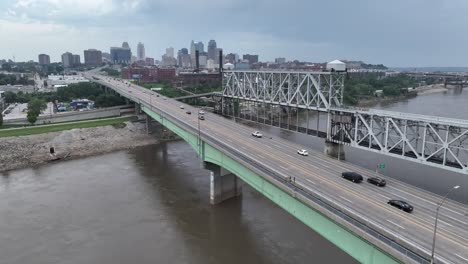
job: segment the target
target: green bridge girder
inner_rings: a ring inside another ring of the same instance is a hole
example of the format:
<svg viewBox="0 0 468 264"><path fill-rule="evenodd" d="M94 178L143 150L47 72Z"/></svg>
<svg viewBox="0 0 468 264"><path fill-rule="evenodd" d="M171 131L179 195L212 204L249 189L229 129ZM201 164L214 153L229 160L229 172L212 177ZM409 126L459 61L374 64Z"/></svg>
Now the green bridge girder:
<svg viewBox="0 0 468 264"><path fill-rule="evenodd" d="M366 264L389 264L402 263L389 254L383 251L363 238L345 228L316 210L310 207L257 174L250 169L231 158L206 142L202 141L200 145L198 143L198 136L191 133L172 122L159 113L156 112L141 104L141 110L168 129L176 134L190 144L203 161L209 162L222 167L234 174L255 189L329 241L361 263Z"/></svg>

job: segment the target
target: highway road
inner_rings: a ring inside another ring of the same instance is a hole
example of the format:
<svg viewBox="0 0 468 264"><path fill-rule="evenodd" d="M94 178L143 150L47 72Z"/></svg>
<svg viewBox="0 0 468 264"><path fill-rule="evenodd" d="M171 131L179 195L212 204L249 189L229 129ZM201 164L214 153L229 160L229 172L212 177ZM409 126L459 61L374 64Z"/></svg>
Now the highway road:
<svg viewBox="0 0 468 264"><path fill-rule="evenodd" d="M200 120L202 136L207 135L241 152L261 165L286 177L291 175L295 180L295 184L305 191L322 198L332 204L336 204L370 226L377 227L395 239L417 248L429 254L431 249L436 204L441 200L439 196L393 179L387 178L387 187L379 187L369 184L364 180L360 185L340 178L343 171L354 171L363 175L365 179L376 175L376 173L349 163L331 158L313 150L309 150L309 156L304 157L297 154L297 150L307 148L290 141L266 135L262 138L255 138L251 136L253 129L218 115L210 113L205 113L205 120ZM448 200L440 211L437 239L436 257L447 263L468 263L468 206ZM162 96L157 97L155 93L143 88L120 80L101 76L97 76L122 94L132 98L150 103L157 110L169 113L182 122L197 129L199 121L196 108ZM410 202L414 207L413 213L406 213L387 204L388 199L400 199ZM186 110L190 110L192 115L186 114ZM184 109L180 109L180 105L184 105Z"/></svg>

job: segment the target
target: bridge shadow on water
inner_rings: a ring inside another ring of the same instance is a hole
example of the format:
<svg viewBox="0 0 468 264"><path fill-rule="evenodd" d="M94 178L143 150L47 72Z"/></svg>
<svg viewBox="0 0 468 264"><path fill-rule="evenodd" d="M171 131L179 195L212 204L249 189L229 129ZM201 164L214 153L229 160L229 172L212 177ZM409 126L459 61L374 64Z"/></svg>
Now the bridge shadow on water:
<svg viewBox="0 0 468 264"><path fill-rule="evenodd" d="M199 159L189 145L181 141L177 141L138 149L129 153L137 165L143 178L144 187L151 195L153 202L162 204L158 210L162 207L177 233L182 237L186 249L180 251L188 258L190 263L303 263L312 261L316 263L355 263L353 259L268 200L255 190L244 183L242 196L231 199L215 206L209 205L209 171L202 169Z"/></svg>

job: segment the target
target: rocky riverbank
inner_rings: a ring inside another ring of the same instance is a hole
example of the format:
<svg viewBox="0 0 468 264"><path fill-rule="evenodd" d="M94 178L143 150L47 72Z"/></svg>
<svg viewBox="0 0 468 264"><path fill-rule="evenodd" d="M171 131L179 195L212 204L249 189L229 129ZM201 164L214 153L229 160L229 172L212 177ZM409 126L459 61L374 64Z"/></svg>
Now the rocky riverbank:
<svg viewBox="0 0 468 264"><path fill-rule="evenodd" d="M16 137L0 138L0 171L4 171L32 166L45 163L50 162L54 159L49 153L50 147L54 147L56 153L55 158L76 158L94 155L146 145L155 144L161 140L161 133L154 133L149 136L146 132L146 125L142 123L126 122L118 126L106 126L91 128L78 129L35 135ZM168 135L168 139L174 136Z"/></svg>

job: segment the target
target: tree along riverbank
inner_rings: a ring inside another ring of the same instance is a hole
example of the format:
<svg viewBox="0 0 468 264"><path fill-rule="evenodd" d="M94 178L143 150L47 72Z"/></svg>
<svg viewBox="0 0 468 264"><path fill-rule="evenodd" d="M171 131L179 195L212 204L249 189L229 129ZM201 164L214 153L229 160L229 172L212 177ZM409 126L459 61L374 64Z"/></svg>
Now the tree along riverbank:
<svg viewBox="0 0 468 264"><path fill-rule="evenodd" d="M90 156L120 150L129 149L140 146L155 144L163 140L176 138L171 134L156 132L148 136L145 123L125 122L120 124L89 128L74 129L58 132L25 136L5 137L0 140L0 172L10 170L29 167L50 162L57 162L53 160L76 158ZM49 153L52 146L56 152L54 156ZM160 131L165 131L162 127ZM165 138L161 138L162 134Z"/></svg>
<svg viewBox="0 0 468 264"><path fill-rule="evenodd" d="M408 93L396 96L388 96L378 97L376 96L364 99L358 100L356 106L361 107L371 107L377 105L385 105L413 98L417 96L435 93L445 92L449 90L442 84L435 84L433 85L421 86L414 89L413 92Z"/></svg>

